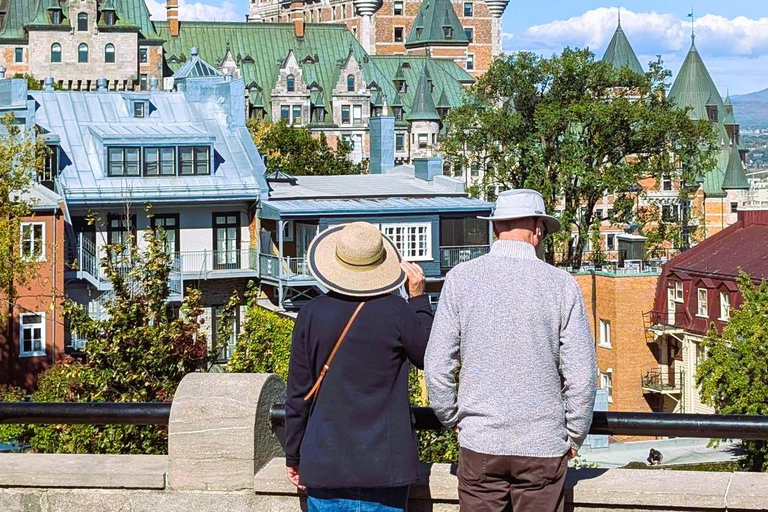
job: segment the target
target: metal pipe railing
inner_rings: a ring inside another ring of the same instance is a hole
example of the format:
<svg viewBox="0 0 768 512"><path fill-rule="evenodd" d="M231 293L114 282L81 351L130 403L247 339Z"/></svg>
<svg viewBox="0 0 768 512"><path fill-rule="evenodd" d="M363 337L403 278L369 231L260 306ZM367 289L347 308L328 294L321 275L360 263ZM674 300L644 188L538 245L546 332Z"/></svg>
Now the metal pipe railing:
<svg viewBox="0 0 768 512"><path fill-rule="evenodd" d="M596 435L625 435L768 440L768 416L621 412L595 411L590 433ZM171 403L94 403L74 402L70 403L0 402L0 424L100 424L168 425ZM443 428L432 410L427 407L411 407L415 430L439 430ZM285 426L285 410L283 404L274 404L270 411L270 421L273 428L280 428Z"/></svg>

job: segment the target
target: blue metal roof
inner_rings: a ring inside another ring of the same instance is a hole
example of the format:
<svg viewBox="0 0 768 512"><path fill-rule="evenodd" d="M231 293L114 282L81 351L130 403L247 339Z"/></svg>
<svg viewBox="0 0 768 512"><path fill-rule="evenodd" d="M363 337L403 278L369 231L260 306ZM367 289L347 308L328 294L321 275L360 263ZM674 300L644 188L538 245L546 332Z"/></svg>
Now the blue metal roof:
<svg viewBox="0 0 768 512"><path fill-rule="evenodd" d="M245 125L244 84L242 80L227 80L219 77L187 79L184 92L145 91L139 92L28 91L34 105L27 110L28 125L38 125L46 134L60 137L60 156L59 192L63 194L70 206L96 204L123 203L126 199L157 202L207 202L241 200L256 201L268 191L264 175L264 164ZM106 170L106 146L123 145L213 144L213 172L206 176L142 177L108 177ZM149 102L144 118L133 118L132 101ZM0 97L0 107L4 106L6 98Z"/></svg>
<svg viewBox="0 0 768 512"><path fill-rule="evenodd" d="M459 213L474 212L483 213L492 211L492 203L466 197L446 196L434 196L432 197L400 197L366 198L314 199L268 200L262 203L262 218L278 220L278 219L316 217L320 216L333 217L356 215L447 213L455 212Z"/></svg>

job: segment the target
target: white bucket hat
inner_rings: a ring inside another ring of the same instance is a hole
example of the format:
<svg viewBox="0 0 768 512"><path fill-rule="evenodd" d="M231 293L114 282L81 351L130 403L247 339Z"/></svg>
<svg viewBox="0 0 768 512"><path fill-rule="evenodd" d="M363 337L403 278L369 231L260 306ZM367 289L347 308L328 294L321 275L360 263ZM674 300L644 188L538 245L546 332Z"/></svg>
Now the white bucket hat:
<svg viewBox="0 0 768 512"><path fill-rule="evenodd" d="M546 228L549 233L555 233L561 229L561 224L559 220L547 214L546 211L543 197L538 191L527 189L512 189L500 193L496 201L492 215L489 217L478 217L482 220L497 221L513 220L522 218L539 217L545 219Z"/></svg>

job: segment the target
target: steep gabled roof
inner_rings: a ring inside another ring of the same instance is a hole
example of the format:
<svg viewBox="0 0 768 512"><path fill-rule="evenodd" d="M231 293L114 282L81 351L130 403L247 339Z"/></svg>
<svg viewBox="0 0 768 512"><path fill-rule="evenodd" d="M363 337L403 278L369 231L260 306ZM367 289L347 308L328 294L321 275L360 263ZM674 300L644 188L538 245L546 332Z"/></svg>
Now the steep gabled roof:
<svg viewBox="0 0 768 512"><path fill-rule="evenodd" d="M450 45L461 45L466 46L470 43L458 18L450 0L423 0L405 44L407 48L429 44ZM444 29L449 29L449 38Z"/></svg>
<svg viewBox="0 0 768 512"><path fill-rule="evenodd" d="M610 64L617 69L627 68L636 73L643 74L644 70L625 34L623 30L620 21L616 30L607 48L602 60Z"/></svg>
<svg viewBox="0 0 768 512"><path fill-rule="evenodd" d="M440 118L436 110L430 85L427 78L426 65L422 69L418 84L417 85L410 111L407 115L405 119L410 122L415 121L440 121Z"/></svg>

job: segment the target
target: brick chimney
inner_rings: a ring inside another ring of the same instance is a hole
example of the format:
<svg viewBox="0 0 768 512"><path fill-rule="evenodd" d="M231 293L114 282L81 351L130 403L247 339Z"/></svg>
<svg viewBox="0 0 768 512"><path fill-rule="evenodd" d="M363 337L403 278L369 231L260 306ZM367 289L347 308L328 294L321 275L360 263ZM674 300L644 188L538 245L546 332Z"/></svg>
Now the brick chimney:
<svg viewBox="0 0 768 512"><path fill-rule="evenodd" d="M291 13L291 20L294 26L295 36L300 39L303 39L304 35L305 26L303 10L304 4L303 0L292 0L290 5Z"/></svg>
<svg viewBox="0 0 768 512"><path fill-rule="evenodd" d="M169 32L172 37L178 37L179 33L178 5L178 0L166 0L167 19L169 26Z"/></svg>

